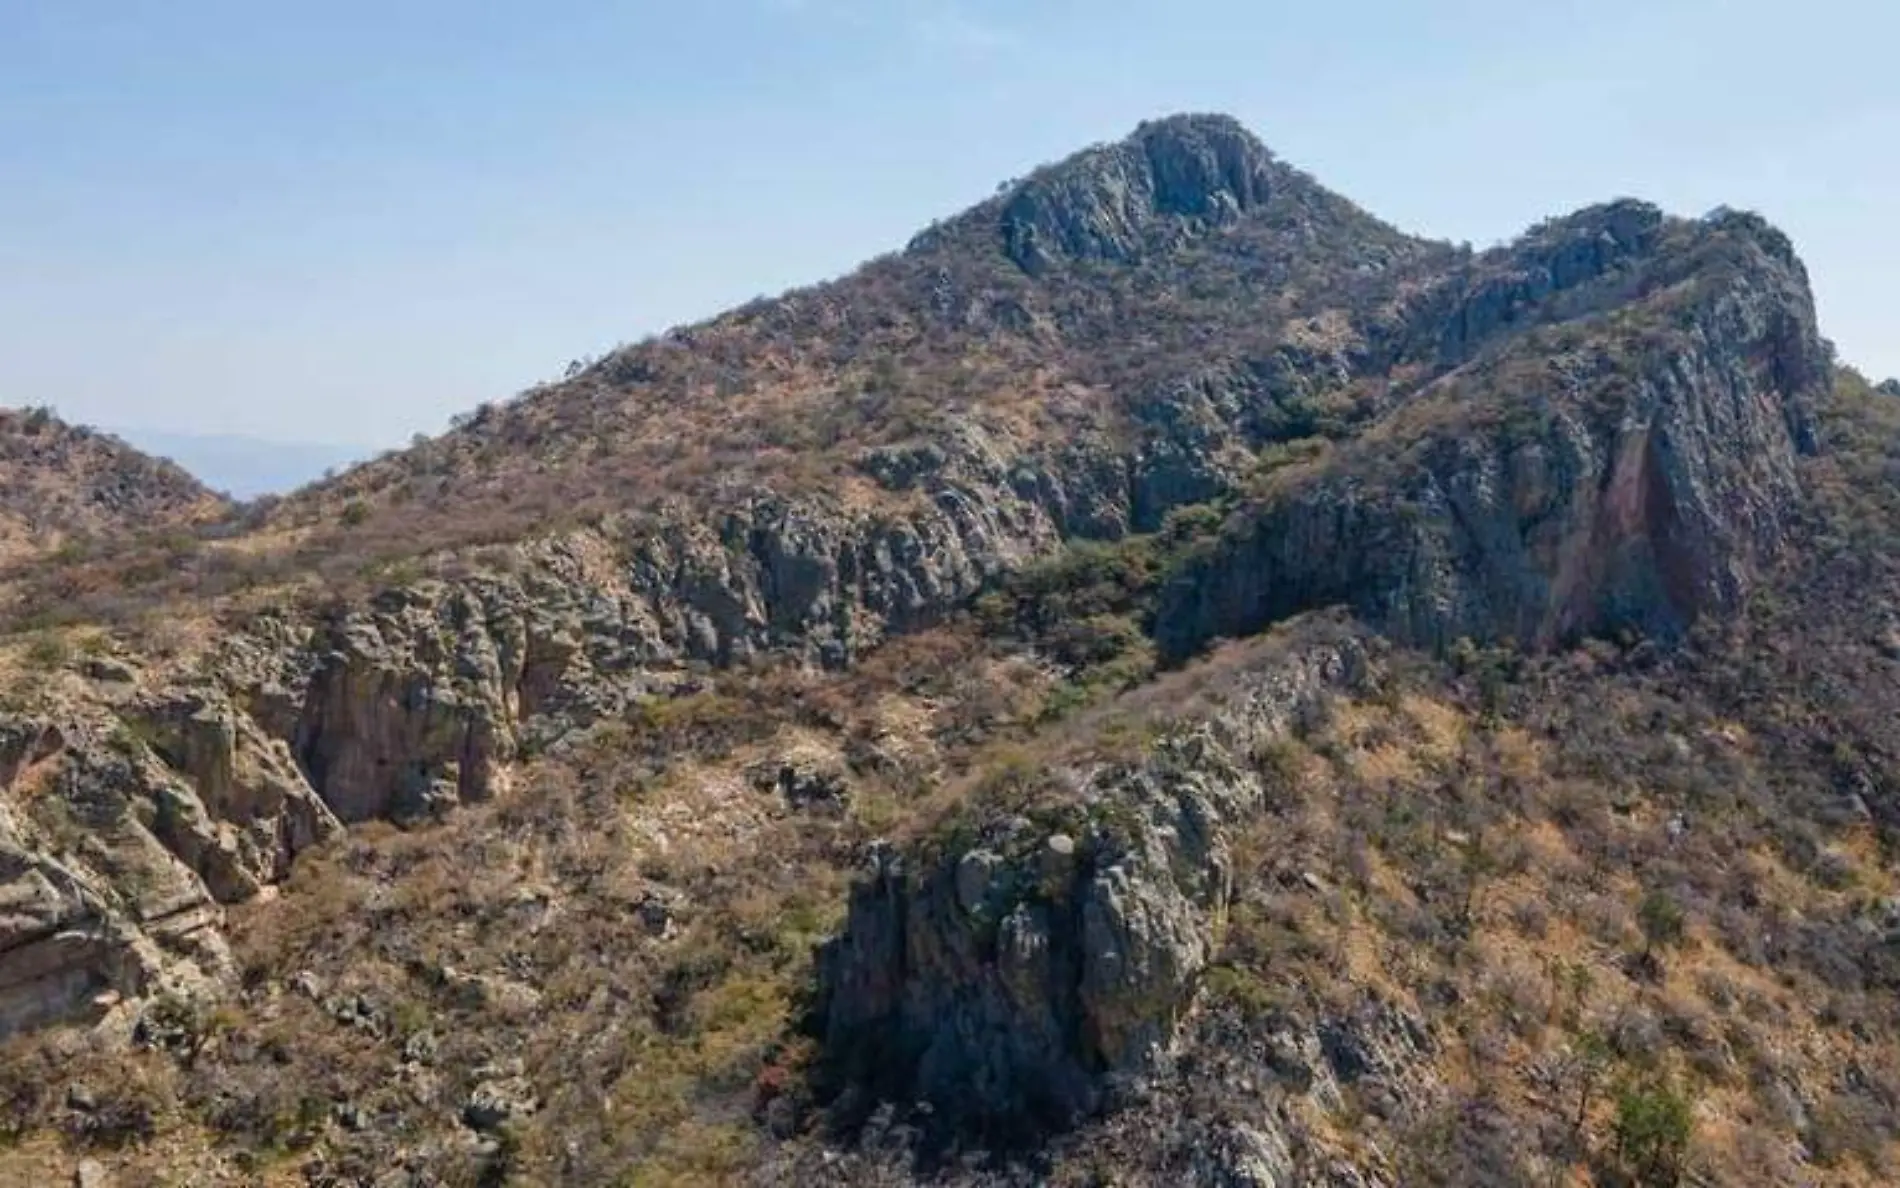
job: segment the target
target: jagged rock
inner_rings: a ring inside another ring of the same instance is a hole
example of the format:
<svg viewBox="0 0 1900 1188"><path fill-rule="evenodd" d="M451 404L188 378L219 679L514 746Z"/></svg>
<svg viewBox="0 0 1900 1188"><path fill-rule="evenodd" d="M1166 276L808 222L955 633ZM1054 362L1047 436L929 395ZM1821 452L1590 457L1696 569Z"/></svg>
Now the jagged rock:
<svg viewBox="0 0 1900 1188"><path fill-rule="evenodd" d="M1528 320L1549 320L1574 316L1624 298L1616 289L1587 289L1588 285L1618 270L1632 268L1655 250L1668 229L1663 211L1648 203L1624 199L1545 223L1523 239L1492 267L1484 268L1452 295L1452 308L1438 328L1437 355L1440 364L1450 365L1465 361L1504 330Z"/></svg>
<svg viewBox="0 0 1900 1188"><path fill-rule="evenodd" d="M381 817L422 817L442 798L437 781L445 781L452 800L488 800L497 790L501 764L512 754L511 720L502 703L501 657L496 635L508 642L507 620L492 624L476 593L429 587L388 593L369 611L332 620L315 644L324 657L311 677L295 750L333 811L346 823Z"/></svg>
<svg viewBox="0 0 1900 1188"><path fill-rule="evenodd" d="M438 1047L438 1041L431 1031L419 1031L407 1038L404 1043L402 1057L405 1064L426 1065L434 1060Z"/></svg>
<svg viewBox="0 0 1900 1188"><path fill-rule="evenodd" d="M1305 626L1229 696L1229 708L1205 726L1165 738L1148 759L1102 770L1090 782L1068 830L1074 853L1020 819L997 823L977 845L918 864L886 847L873 854L871 869L853 891L846 927L821 953L820 1032L839 1086L860 1086L868 1103L883 1098L927 1102L939 1125L1002 1136L1068 1122L1099 1107L1117 1081L1138 1077L1164 1053L1212 945L1230 890L1228 844L1234 830L1264 810L1264 790L1245 758L1259 743L1290 730L1334 684L1364 679L1366 658L1352 643L1315 624ZM1046 882L1052 855L1067 882Z"/></svg>
<svg viewBox="0 0 1900 1188"><path fill-rule="evenodd" d="M169 785L159 770L129 745L117 750L81 726L15 721L0 723L0 1035L99 1011L104 993L135 996L165 985L186 992L229 971L230 960L220 932L218 910L202 879L160 840L190 796Z"/></svg>
<svg viewBox="0 0 1900 1188"><path fill-rule="evenodd" d="M1041 273L1066 260L1133 261L1142 253L1232 221L1243 212L1266 202L1278 183L1280 167L1254 137L1231 118L1209 116L1172 118L1145 124L1128 141L1098 149L1030 178L1013 193L1000 216L1005 253L1028 273Z"/></svg>
<svg viewBox="0 0 1900 1188"><path fill-rule="evenodd" d="M1388 1004L1374 1004L1355 1016L1322 1022L1317 1031L1318 1044L1332 1075L1339 1084L1353 1086L1368 1109L1381 1117L1396 1117L1414 1079L1413 1070L1422 1066L1435 1045L1423 1022Z"/></svg>
<svg viewBox="0 0 1900 1188"><path fill-rule="evenodd" d="M524 1118L536 1112L539 1106L531 1085L518 1075L494 1077L480 1081L471 1092L462 1112L463 1122L477 1132L496 1132L512 1121Z"/></svg>
<svg viewBox="0 0 1900 1188"><path fill-rule="evenodd" d="M331 836L340 828L284 751L215 694L156 694L108 709L73 707L67 720L19 719L0 722L0 886L0 897L18 906L0 926L0 1032L94 1011L101 992L137 996L162 985L192 993L230 971L216 905L243 901L286 874L294 854Z"/></svg>
<svg viewBox="0 0 1900 1188"><path fill-rule="evenodd" d="M332 1019L343 1026L359 1029L373 1035L384 1035L388 1029L388 1022L385 1013L369 996L361 993L341 995L331 999L324 1004L325 1009Z"/></svg>
<svg viewBox="0 0 1900 1188"><path fill-rule="evenodd" d="M490 1009L506 1014L527 1014L539 1008L542 1000L541 992L532 987L510 979L489 975L467 973L444 967L439 973L443 988L457 1006L467 1010Z"/></svg>
<svg viewBox="0 0 1900 1188"><path fill-rule="evenodd" d="M635 913L641 927L652 937L663 938L671 934L678 907L677 897L673 897L658 891L648 890L635 905Z"/></svg>
<svg viewBox="0 0 1900 1188"><path fill-rule="evenodd" d="M756 769L753 774L754 784L775 792L794 810L841 812L848 807L850 795L849 771L841 756L828 749L804 747L794 749L775 761Z"/></svg>
<svg viewBox="0 0 1900 1188"><path fill-rule="evenodd" d="M1342 601L1404 640L1443 648L1461 637L1547 645L1581 633L1632 627L1652 636L1673 637L1700 614L1737 607L1755 572L1780 550L1797 493L1796 458L1811 446L1811 406L1829 373L1804 274L1778 234L1740 215L1671 233L1681 243L1651 260L1652 284L1673 280L1696 259L1712 261L1723 282L1662 288L1642 313L1552 358L1553 345L1520 339L1501 354L1486 354L1428 388L1382 432L1367 435L1299 471L1234 523L1222 541L1170 585L1156 623L1163 650L1181 656L1213 637L1240 635L1308 607ZM1675 334L1666 361L1640 336L1661 323Z"/></svg>
<svg viewBox="0 0 1900 1188"><path fill-rule="evenodd" d="M285 878L296 855L340 834L342 825L309 784L284 742L270 738L218 691L196 690L150 701L140 711L151 750L186 779L205 815L235 831L231 840L240 850L239 865L259 885Z"/></svg>
<svg viewBox="0 0 1900 1188"><path fill-rule="evenodd" d="M1297 1168L1285 1137L1273 1129L1235 1123L1223 1128L1195 1153L1192 1184L1206 1188L1290 1188L1299 1183Z"/></svg>

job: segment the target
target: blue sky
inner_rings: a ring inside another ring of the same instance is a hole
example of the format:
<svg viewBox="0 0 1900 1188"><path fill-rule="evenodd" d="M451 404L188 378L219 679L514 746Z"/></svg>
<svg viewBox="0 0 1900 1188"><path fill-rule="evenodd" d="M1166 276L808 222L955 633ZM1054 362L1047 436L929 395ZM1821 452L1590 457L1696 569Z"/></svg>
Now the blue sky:
<svg viewBox="0 0 1900 1188"><path fill-rule="evenodd" d="M49 403L82 421L378 446L442 428L451 413L557 374L566 361L765 293L839 273L1043 162L1172 110L1221 110L1241 117L1280 154L1405 229L1486 245L1550 213L1629 193L1693 215L1721 203L1760 209L1794 236L1814 276L1825 328L1849 359L1880 377L1900 370L1900 9L1888 0L1592 0L1336 0L1323 4L1230 0L700 0L696 3L452 3L446 0L261 4L251 0L0 0L0 404Z"/></svg>

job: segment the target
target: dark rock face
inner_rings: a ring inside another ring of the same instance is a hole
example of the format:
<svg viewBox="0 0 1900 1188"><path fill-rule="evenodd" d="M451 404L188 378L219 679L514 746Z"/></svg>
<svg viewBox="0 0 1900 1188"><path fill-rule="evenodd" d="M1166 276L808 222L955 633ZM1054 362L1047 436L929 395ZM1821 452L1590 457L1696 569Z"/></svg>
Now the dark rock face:
<svg viewBox="0 0 1900 1188"><path fill-rule="evenodd" d="M1634 272L1634 267L1657 249L1668 227L1662 210L1643 202L1625 200L1587 209L1536 228L1491 267L1480 266L1465 284L1455 288L1454 311L1443 321L1437 344L1438 361L1445 366L1460 363L1501 333L1530 322L1574 316L1628 296L1612 287L1585 296L1576 292L1618 271ZM1552 300L1574 294L1568 301Z"/></svg>
<svg viewBox="0 0 1900 1188"><path fill-rule="evenodd" d="M854 892L845 929L823 952L817 1024L848 1106L869 1107L881 1099L929 1102L940 1126L1001 1141L1072 1121L1098 1108L1119 1081L1141 1078L1164 1054L1199 973L1211 958L1232 885L1229 849L1237 831L1264 812L1264 786L1248 758L1257 746L1292 729L1331 687L1364 679L1367 659L1354 643L1320 625L1307 625L1251 672L1214 719L1164 739L1150 758L1101 771L1083 786L1072 820L1039 824L1018 817L994 823L976 842L937 854L902 855L882 849Z"/></svg>
<svg viewBox="0 0 1900 1188"><path fill-rule="evenodd" d="M1266 204L1277 183L1277 165L1263 146L1239 123L1223 116L1174 117L1144 125L1130 140L1100 148L1026 181L1003 208L1000 223L1005 253L1024 270L1035 275L1065 260L1131 261L1146 251L1233 221L1244 212Z"/></svg>
<svg viewBox="0 0 1900 1188"><path fill-rule="evenodd" d="M1667 638L1703 613L1735 607L1759 564L1778 549L1797 490L1795 458L1811 446L1810 407L1829 372L1803 275L1756 226L1698 228L1685 252L1702 260L1699 279L1654 278L1667 286L1609 318L1585 319L1586 336L1554 330L1485 355L1428 386L1382 424L1311 466L1296 468L1168 591L1156 631L1166 651L1181 656L1217 636L1241 635L1307 607L1343 602L1404 640L1440 647L1462 636L1546 645L1572 635L1629 626Z"/></svg>

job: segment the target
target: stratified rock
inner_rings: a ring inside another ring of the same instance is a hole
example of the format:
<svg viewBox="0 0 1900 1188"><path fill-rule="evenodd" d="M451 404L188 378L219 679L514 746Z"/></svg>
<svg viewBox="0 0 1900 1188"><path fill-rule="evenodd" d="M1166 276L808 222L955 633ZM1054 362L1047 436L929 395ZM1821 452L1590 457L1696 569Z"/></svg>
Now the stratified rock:
<svg viewBox="0 0 1900 1188"><path fill-rule="evenodd" d="M103 738L90 723L0 719L0 1035L99 1011L105 994L136 996L162 987L192 993L228 973L230 963L216 902L199 874L161 839L213 841L212 832L192 811L196 800L126 735L118 730ZM193 852L211 873L229 876L234 893L249 888L241 871L218 856Z"/></svg>

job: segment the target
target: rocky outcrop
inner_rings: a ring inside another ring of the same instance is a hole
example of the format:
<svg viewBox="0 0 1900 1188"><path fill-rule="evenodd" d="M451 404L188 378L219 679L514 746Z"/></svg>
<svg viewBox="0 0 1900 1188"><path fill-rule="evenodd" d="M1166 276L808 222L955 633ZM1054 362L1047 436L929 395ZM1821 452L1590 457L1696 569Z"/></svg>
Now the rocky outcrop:
<svg viewBox="0 0 1900 1188"><path fill-rule="evenodd" d="M1517 339L1438 380L1368 432L1313 464L1289 468L1213 549L1174 581L1157 618L1163 649L1180 657L1214 637L1243 635L1310 606L1344 603L1407 641L1440 647L1462 637L1545 645L1578 634L1627 627L1667 638L1704 613L1735 608L1761 565L1778 551L1798 489L1796 458L1812 446L1811 407L1829 373L1804 274L1778 234L1743 215L1699 226L1671 263L1670 286L1612 316Z"/></svg>
<svg viewBox="0 0 1900 1188"><path fill-rule="evenodd" d="M1004 1141L1066 1124L1100 1107L1119 1083L1142 1078L1163 1054L1219 939L1232 886L1231 848L1238 834L1266 813L1266 782L1251 758L1262 744L1286 734L1320 706L1328 688L1367 679L1368 657L1350 637L1329 624L1309 623L1270 643L1209 716L1173 731L1140 761L1113 764L1080 780L1074 799L1062 807L985 823L973 837L908 853L882 848L852 894L846 927L820 954L821 989L815 1019L847 1115L887 1100L929 1103L940 1127Z"/></svg>
<svg viewBox="0 0 1900 1188"><path fill-rule="evenodd" d="M1437 365L1452 366L1465 361L1502 334L1526 326L1572 319L1631 299L1647 265L1669 237L1670 222L1659 208L1645 202L1623 200L1586 209L1537 227L1513 245L1476 260L1466 275L1455 277L1436 299L1450 301L1449 314L1424 320L1421 327L1430 337L1421 347L1434 353Z"/></svg>
<svg viewBox="0 0 1900 1188"><path fill-rule="evenodd" d="M169 989L191 990L215 982L230 971L213 887L233 899L256 893L258 884L238 861L239 846L212 821L192 792L170 778L142 748L122 736L95 734L95 723L10 720L0 725L0 1035L102 1010L118 999Z"/></svg>
<svg viewBox="0 0 1900 1188"><path fill-rule="evenodd" d="M1035 275L1065 259L1128 262L1146 251L1234 220L1243 212L1265 204L1281 180L1282 168L1247 130L1231 118L1176 117L1144 125L1128 140L1095 150L1029 179L1017 189L1001 212L1000 224L1005 253L1023 269Z"/></svg>
<svg viewBox="0 0 1900 1188"><path fill-rule="evenodd" d="M339 819L310 784L289 748L281 740L270 738L219 689L197 688L142 699L131 708L128 717L140 726L135 738L178 777L148 782L159 807L154 826L162 841L200 874L219 903L237 902L286 877L296 855L340 833Z"/></svg>

